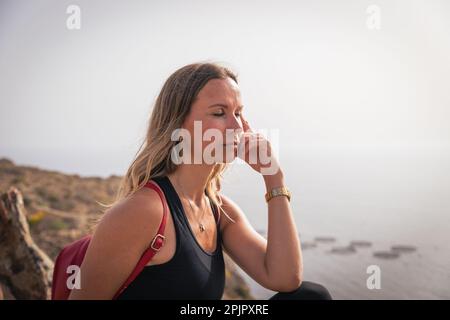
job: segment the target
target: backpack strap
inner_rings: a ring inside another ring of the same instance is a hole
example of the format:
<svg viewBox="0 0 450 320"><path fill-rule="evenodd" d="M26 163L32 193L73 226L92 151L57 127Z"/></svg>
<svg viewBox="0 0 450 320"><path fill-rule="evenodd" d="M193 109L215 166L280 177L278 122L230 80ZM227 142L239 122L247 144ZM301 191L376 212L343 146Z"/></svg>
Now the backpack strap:
<svg viewBox="0 0 450 320"><path fill-rule="evenodd" d="M145 186L154 190L158 193L163 205L163 215L162 220L157 233L151 242L150 246L146 250L142 255L136 266L131 274L113 297L114 301L128 286L140 273L147 264L160 249L163 246L165 238L164 235L165 224L166 226L167 212L168 210L166 200L164 194L161 189L157 184L150 180Z"/></svg>

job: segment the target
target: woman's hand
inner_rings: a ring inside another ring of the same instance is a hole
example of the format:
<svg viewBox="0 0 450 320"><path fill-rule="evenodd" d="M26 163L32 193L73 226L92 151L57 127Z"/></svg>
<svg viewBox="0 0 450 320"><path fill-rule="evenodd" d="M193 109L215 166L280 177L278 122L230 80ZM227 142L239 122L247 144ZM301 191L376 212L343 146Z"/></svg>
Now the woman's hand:
<svg viewBox="0 0 450 320"><path fill-rule="evenodd" d="M256 133L253 131L248 122L241 113L241 119L243 127L243 132L240 138L240 142L238 148L238 157L240 157L256 171L265 176L268 175L274 175L279 173L279 163L275 156L270 143L262 134Z"/></svg>

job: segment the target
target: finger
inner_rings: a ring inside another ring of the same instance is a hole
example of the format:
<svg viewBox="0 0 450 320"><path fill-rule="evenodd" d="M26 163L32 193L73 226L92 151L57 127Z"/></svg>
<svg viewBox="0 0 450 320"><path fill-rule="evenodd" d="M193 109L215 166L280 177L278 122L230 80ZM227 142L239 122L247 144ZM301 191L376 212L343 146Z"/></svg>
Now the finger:
<svg viewBox="0 0 450 320"><path fill-rule="evenodd" d="M242 145L246 145L252 138L253 140L254 133L250 132L243 132L240 138L240 144Z"/></svg>
<svg viewBox="0 0 450 320"><path fill-rule="evenodd" d="M242 138L240 141L238 150L244 154L244 155L248 155L249 151L250 153L250 148L258 148L258 144L260 140L255 133L247 132L243 134Z"/></svg>

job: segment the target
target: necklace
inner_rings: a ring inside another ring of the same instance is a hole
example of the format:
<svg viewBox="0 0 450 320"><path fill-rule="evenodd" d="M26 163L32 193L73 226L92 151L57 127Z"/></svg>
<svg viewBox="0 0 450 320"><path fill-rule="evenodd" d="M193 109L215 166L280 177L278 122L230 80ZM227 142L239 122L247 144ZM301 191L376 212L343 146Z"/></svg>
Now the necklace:
<svg viewBox="0 0 450 320"><path fill-rule="evenodd" d="M194 210L191 204L191 201L186 197L184 192L182 188L180 183L177 181L181 191L184 197L188 202L191 209L192 216L193 214L194 216ZM206 229L202 222L197 220L200 231L200 232L204 232ZM204 215L204 211L203 211L201 219Z"/></svg>

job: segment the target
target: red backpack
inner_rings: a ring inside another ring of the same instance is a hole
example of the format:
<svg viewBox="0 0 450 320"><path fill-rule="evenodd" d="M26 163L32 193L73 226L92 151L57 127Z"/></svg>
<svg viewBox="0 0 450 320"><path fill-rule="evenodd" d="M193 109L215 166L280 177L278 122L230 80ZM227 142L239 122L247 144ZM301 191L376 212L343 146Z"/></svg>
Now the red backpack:
<svg viewBox="0 0 450 320"><path fill-rule="evenodd" d="M84 258L92 236L88 235L63 248L57 257L54 267L52 287L52 300L67 300L70 294L71 290L68 285L68 279L71 274L71 266L75 266L80 267ZM144 186L155 190L158 194L163 204L163 217L158 232L152 241L150 245L142 255L140 259L131 274L116 293L112 299L116 299L139 274L145 266L162 247L165 239L164 234L167 212L167 206L163 192L157 184L153 182L149 182Z"/></svg>

